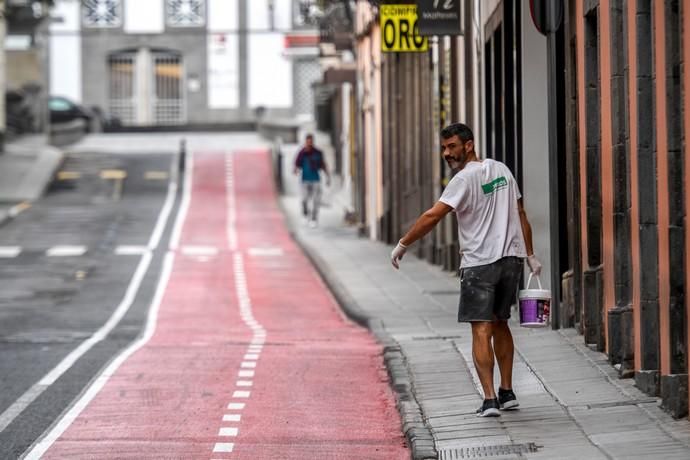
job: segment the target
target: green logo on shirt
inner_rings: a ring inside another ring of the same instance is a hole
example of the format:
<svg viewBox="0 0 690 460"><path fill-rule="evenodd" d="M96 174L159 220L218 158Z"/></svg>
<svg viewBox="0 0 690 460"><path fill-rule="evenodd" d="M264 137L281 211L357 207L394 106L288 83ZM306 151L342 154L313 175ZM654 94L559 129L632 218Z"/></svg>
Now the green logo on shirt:
<svg viewBox="0 0 690 460"><path fill-rule="evenodd" d="M499 190L508 186L507 179L503 176L498 178L487 184L482 185L482 189L485 195L491 194L498 190Z"/></svg>

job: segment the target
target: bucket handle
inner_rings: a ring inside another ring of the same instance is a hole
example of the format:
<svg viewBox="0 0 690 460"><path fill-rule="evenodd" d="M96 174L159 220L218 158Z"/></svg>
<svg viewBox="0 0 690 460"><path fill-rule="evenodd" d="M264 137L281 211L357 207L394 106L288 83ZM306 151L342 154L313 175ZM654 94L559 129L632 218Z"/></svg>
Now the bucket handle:
<svg viewBox="0 0 690 460"><path fill-rule="evenodd" d="M531 284L531 280L532 280L534 273L532 272L530 272L527 283L526 288L529 289ZM535 277L537 281L539 289L541 290L542 288L539 275L536 275Z"/></svg>

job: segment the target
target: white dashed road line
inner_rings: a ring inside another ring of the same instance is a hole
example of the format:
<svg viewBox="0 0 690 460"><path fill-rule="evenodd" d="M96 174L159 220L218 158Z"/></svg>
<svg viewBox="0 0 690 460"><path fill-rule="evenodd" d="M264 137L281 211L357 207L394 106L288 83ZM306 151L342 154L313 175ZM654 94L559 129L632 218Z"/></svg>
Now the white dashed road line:
<svg viewBox="0 0 690 460"><path fill-rule="evenodd" d="M0 246L0 258L14 258L18 256L22 252L22 248L18 246Z"/></svg>
<svg viewBox="0 0 690 460"><path fill-rule="evenodd" d="M265 247L261 248L256 247L252 248L249 248L248 252L250 256L259 257L273 257L282 256L284 253L282 248L276 247Z"/></svg>
<svg viewBox="0 0 690 460"><path fill-rule="evenodd" d="M218 435L221 436L229 437L233 437L237 436L239 431L238 428L231 427L227 427L225 428L221 428Z"/></svg>
<svg viewBox="0 0 690 460"><path fill-rule="evenodd" d="M46 255L50 257L75 257L84 255L87 251L86 246L66 245L61 246L55 246L51 248L46 251Z"/></svg>
<svg viewBox="0 0 690 460"><path fill-rule="evenodd" d="M234 444L232 443L216 443L213 450L214 453L228 453L232 452L234 448Z"/></svg>
<svg viewBox="0 0 690 460"><path fill-rule="evenodd" d="M249 293L243 257L240 252L234 252L234 279L237 298L239 305L240 316L253 333L251 341L248 346L238 372L240 379L236 381L236 388L244 388L253 387L254 381L245 379L254 377L256 366L266 338L266 331L253 316L251 300ZM236 225L236 201L234 187L234 177L233 158L230 154L225 156L226 163L227 217L227 232L228 244L230 251L236 251L238 241ZM238 426L221 426L218 434L219 438L236 437L239 432ZM214 453L225 452L223 453L233 452L235 443L217 442L213 449ZM248 400L251 395L251 391L241 390L235 390L232 395L233 400L243 399ZM246 407L246 403L233 401L228 404L227 409L233 411L241 411ZM228 413L223 416L223 422L240 422L241 415L237 413ZM283 250L279 248L270 248L270 255L281 255ZM267 255L264 249L257 251L253 255Z"/></svg>
<svg viewBox="0 0 690 460"><path fill-rule="evenodd" d="M148 246L138 245L120 245L115 250L115 255L142 255L148 252L149 250Z"/></svg>
<svg viewBox="0 0 690 460"><path fill-rule="evenodd" d="M183 246L181 249L182 254L188 256L216 256L219 252L218 248L211 246Z"/></svg>

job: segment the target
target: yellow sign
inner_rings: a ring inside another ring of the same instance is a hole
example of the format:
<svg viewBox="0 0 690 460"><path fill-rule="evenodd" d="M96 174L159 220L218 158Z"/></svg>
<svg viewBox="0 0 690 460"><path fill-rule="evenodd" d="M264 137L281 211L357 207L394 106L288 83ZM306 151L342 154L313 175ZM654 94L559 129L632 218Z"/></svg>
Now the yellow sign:
<svg viewBox="0 0 690 460"><path fill-rule="evenodd" d="M416 5L412 4L392 5L384 4L379 6L380 10L381 46L383 52L423 52L428 50L428 39L419 35L417 11Z"/></svg>

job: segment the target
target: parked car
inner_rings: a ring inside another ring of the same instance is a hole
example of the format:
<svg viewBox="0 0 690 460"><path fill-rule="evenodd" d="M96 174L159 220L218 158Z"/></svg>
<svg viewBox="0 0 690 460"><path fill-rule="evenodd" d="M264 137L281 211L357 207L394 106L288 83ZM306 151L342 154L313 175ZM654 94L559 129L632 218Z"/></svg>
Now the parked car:
<svg viewBox="0 0 690 460"><path fill-rule="evenodd" d="M57 96L50 96L48 104L50 115L50 121L52 125L56 125L70 123L76 120L80 120L84 122L86 132L90 132L98 129L94 125L97 121L94 113L90 110L63 97Z"/></svg>

